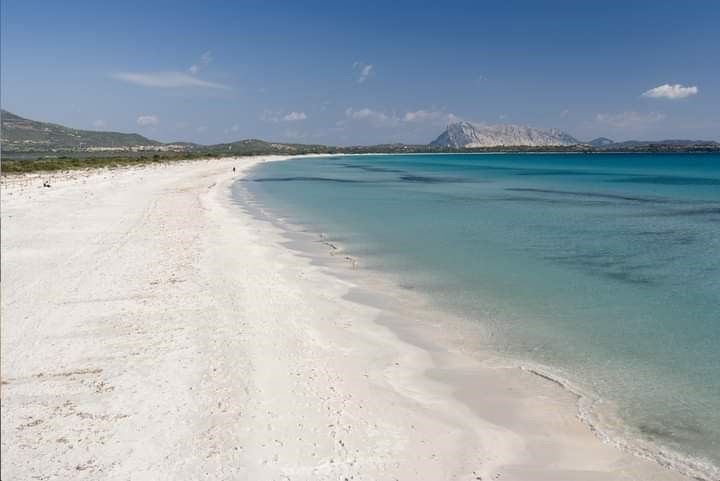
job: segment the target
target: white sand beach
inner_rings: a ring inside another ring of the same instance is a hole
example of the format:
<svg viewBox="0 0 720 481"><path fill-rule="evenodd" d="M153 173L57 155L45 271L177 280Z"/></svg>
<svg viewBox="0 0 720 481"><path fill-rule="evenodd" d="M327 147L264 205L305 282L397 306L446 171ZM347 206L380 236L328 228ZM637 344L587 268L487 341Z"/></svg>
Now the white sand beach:
<svg viewBox="0 0 720 481"><path fill-rule="evenodd" d="M427 324L353 300L351 280L337 277L285 246L281 229L248 213L232 201L228 187L251 166L274 158L257 157L188 162L111 170L3 178L2 191L2 480L96 479L101 480L553 480L677 480L685 477L604 442L577 418L574 395L551 382L517 368L494 367L447 343L441 320Z"/></svg>

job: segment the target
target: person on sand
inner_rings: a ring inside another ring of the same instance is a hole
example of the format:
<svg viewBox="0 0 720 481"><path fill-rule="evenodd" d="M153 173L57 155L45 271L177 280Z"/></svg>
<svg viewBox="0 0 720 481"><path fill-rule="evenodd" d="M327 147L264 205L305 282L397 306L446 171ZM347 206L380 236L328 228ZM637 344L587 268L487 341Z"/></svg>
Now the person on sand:
<svg viewBox="0 0 720 481"><path fill-rule="evenodd" d="M234 166L233 168L233 173L237 172L236 171L236 169Z"/></svg>

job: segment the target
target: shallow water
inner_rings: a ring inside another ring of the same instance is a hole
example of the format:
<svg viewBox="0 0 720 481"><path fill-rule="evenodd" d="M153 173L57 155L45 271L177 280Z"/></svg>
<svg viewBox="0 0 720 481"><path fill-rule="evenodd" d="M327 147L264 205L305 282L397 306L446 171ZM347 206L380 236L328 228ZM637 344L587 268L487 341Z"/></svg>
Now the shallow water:
<svg viewBox="0 0 720 481"><path fill-rule="evenodd" d="M383 271L407 287L428 295L439 305L474 322L482 322L490 333L481 343L507 356L549 367L556 375L572 380L604 403L593 407L612 406L613 417L604 416L607 432L620 438L649 442L704 462L720 465L720 186L720 154L604 154L582 155L552 154L447 154L443 155L400 155L311 158L262 164L234 188L249 190L265 207L338 243L365 268Z"/></svg>

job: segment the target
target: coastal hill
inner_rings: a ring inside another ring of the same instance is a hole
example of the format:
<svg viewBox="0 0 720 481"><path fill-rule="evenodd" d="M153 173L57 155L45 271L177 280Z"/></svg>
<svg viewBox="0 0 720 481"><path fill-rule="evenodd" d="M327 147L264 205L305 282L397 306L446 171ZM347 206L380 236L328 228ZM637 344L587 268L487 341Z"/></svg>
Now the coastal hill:
<svg viewBox="0 0 720 481"><path fill-rule="evenodd" d="M45 151L56 149L122 149L135 147L157 148L161 143L134 133L130 134L124 133L96 131L75 129L56 124L36 121L24 118L2 109L1 115L2 119L2 142L3 150L16 151L28 151L32 150Z"/></svg>
<svg viewBox="0 0 720 481"><path fill-rule="evenodd" d="M586 143L589 145L593 147L606 147L614 144L614 141L606 137L598 137Z"/></svg>
<svg viewBox="0 0 720 481"><path fill-rule="evenodd" d="M493 147L502 146L527 146L534 147L557 146L566 146L582 144L581 142L565 132L556 129L544 130L524 126L508 124L491 125L479 124L464 121L450 124L444 132L429 145L438 147L461 148Z"/></svg>
<svg viewBox="0 0 720 481"><path fill-rule="evenodd" d="M138 134L75 129L56 124L30 120L2 109L1 141L4 160L32 160L46 158L84 158L137 157L149 154L158 157L225 155L300 154L315 153L393 153L483 151L542 151L597 152L617 151L634 152L679 152L720 150L720 143L713 141L693 140L632 141L617 142L601 137L585 143L562 131L555 129L544 130L520 125L489 125L466 122L452 123L430 144L405 144L401 143L339 147L328 145L273 142L257 139L248 139L212 145L204 145L181 141L165 143L150 139ZM6 164L8 170L12 167Z"/></svg>

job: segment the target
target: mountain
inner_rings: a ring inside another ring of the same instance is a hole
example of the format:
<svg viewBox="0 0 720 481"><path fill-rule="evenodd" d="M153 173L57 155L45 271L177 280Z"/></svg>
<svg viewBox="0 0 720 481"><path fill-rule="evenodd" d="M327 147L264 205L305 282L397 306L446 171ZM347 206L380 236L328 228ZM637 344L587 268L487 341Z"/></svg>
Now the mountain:
<svg viewBox="0 0 720 481"><path fill-rule="evenodd" d="M136 134L82 130L69 128L56 124L29 120L2 109L0 113L1 121L1 138L3 150L16 151L30 151L75 150L79 149L88 150L120 150L128 148L159 147L161 143Z"/></svg>
<svg viewBox="0 0 720 481"><path fill-rule="evenodd" d="M611 145L614 144L614 141L608 138L604 137L599 137L597 138L592 140L586 143L589 145L593 147L606 147Z"/></svg>
<svg viewBox="0 0 720 481"><path fill-rule="evenodd" d="M580 142L568 134L557 129L543 130L524 126L507 124L493 125L476 124L464 121L450 124L447 128L437 139L429 144L434 147L457 148L469 148L507 146L527 146L531 147L546 146L566 146L580 144Z"/></svg>
<svg viewBox="0 0 720 481"><path fill-rule="evenodd" d="M390 144L364 145L341 147L328 145L269 142L257 139L250 139L212 145L204 145L181 141L164 143L149 139L138 134L81 130L23 118L5 110L0 110L2 120L0 136L3 160L53 158L68 156L73 158L140 157L152 153L155 158L161 153L167 153L166 157L178 158L183 156L194 157L206 155L252 155L265 154L290 155L314 153L334 154L339 153L357 154L366 153L415 153L459 150L474 148L492 151L497 147L517 151L548 151L557 150L586 152L593 151L663 152L720 151L720 143L713 141L691 140L629 141L615 143L604 136L583 144L568 134L556 129L544 130L515 125L481 125L465 122L451 124L436 140L427 145Z"/></svg>

